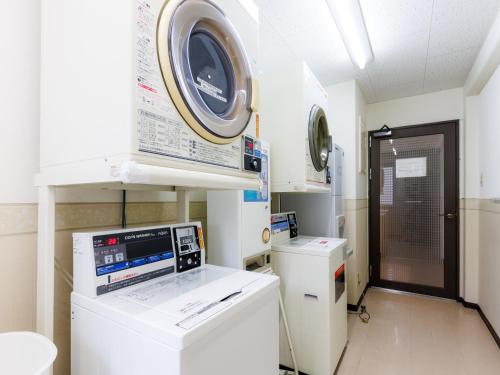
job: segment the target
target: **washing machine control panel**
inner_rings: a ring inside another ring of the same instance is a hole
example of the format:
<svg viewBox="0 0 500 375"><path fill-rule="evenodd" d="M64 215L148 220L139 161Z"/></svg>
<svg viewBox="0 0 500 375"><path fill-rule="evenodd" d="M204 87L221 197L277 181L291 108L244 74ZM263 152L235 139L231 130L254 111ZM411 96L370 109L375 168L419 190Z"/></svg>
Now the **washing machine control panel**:
<svg viewBox="0 0 500 375"><path fill-rule="evenodd" d="M176 266L178 272L182 272L201 266L201 256L202 258L200 243L199 232L197 226L193 225L174 228L174 239L176 255Z"/></svg>
<svg viewBox="0 0 500 375"><path fill-rule="evenodd" d="M260 142L254 138L249 136L243 136L243 169L247 171L259 173L262 171L262 167L261 148Z"/></svg>
<svg viewBox="0 0 500 375"><path fill-rule="evenodd" d="M200 222L187 223L129 229L124 229L87 233L73 233L74 291L90 297L94 297L169 274L184 272L200 266L204 264L204 244L202 227Z"/></svg>

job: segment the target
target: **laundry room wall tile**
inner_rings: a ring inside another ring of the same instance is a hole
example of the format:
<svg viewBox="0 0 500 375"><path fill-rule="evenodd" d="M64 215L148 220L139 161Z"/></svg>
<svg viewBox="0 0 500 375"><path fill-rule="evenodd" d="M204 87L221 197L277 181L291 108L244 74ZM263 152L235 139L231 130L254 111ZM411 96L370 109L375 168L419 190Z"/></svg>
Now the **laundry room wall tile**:
<svg viewBox="0 0 500 375"><path fill-rule="evenodd" d="M0 305L0 332L23 330L33 331L36 327L36 233L30 233L28 234L4 235L0 237L0 256L2 260L0 263L0 294L2 297L2 302Z"/></svg>
<svg viewBox="0 0 500 375"><path fill-rule="evenodd" d="M0 205L0 235L8 235L28 233L34 233L37 229L37 204L23 204L19 205L11 204L6 204L4 205Z"/></svg>

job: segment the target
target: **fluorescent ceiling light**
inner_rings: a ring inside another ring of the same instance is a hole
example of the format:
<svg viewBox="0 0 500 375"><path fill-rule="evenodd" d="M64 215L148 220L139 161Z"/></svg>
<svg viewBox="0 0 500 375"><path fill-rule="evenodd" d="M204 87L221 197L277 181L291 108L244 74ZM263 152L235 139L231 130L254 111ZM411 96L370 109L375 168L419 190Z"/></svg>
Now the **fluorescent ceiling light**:
<svg viewBox="0 0 500 375"><path fill-rule="evenodd" d="M257 5L251 0L239 0L239 2L245 9L254 20L254 21L258 23L259 21L259 9Z"/></svg>
<svg viewBox="0 0 500 375"><path fill-rule="evenodd" d="M328 5L332 14L345 46L352 60L360 69L364 69L367 63L373 59L373 55L361 8L358 0L327 0Z"/></svg>

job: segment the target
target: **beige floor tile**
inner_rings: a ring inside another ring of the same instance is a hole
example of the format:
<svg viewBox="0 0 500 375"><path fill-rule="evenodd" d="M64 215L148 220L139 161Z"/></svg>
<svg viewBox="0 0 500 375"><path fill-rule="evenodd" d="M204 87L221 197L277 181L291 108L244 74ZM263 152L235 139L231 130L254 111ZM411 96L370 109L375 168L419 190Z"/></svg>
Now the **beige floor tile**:
<svg viewBox="0 0 500 375"><path fill-rule="evenodd" d="M371 288L363 301L371 315L370 323L365 324L355 315L348 315L349 342L341 364L336 375L389 375L393 374L404 375L500 375L500 351L477 312L452 301L416 295L397 294Z"/></svg>

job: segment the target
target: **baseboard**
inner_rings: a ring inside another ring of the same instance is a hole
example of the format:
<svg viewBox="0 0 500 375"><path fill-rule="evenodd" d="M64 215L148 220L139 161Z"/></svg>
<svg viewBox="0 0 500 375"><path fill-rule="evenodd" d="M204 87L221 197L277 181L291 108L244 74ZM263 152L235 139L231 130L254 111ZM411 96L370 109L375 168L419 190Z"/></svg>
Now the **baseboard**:
<svg viewBox="0 0 500 375"><path fill-rule="evenodd" d="M365 287L365 288L358 300L357 305L347 304L347 309L350 311L356 312L358 311L361 304L368 289L370 285L369 282Z"/></svg>
<svg viewBox="0 0 500 375"><path fill-rule="evenodd" d="M500 338L496 331L495 330L482 310L479 304L469 302L465 301L462 297L460 297L456 300L464 306L464 307L476 310L479 314L484 323L488 329L494 340L500 349Z"/></svg>
<svg viewBox="0 0 500 375"><path fill-rule="evenodd" d="M294 370L291 368L280 364L279 367L280 370L284 370L293 372ZM305 373L304 373L300 371L299 370L299 375L309 375Z"/></svg>

